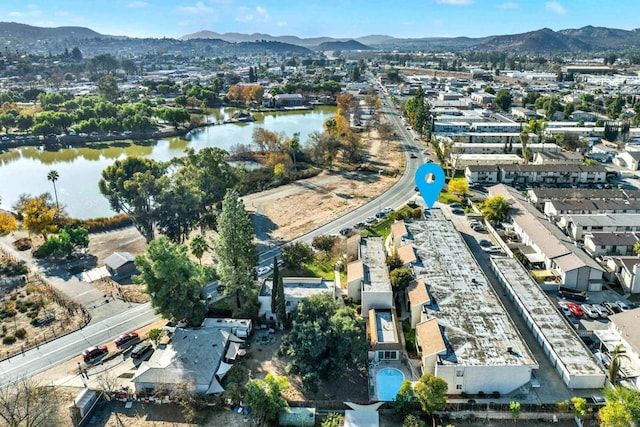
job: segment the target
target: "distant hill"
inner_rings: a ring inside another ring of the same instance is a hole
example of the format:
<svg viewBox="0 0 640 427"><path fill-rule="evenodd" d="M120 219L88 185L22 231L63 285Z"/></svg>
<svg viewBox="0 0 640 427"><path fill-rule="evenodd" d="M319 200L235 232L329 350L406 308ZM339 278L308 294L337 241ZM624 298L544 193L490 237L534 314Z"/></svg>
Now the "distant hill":
<svg viewBox="0 0 640 427"><path fill-rule="evenodd" d="M19 23L11 22L0 22L0 38L7 40L11 40L18 39L35 41L50 38L81 39L100 37L106 37L86 27L74 27L70 26L53 28L37 27Z"/></svg>
<svg viewBox="0 0 640 427"><path fill-rule="evenodd" d="M105 35L83 27L68 27L46 28L11 22L0 22L0 43L8 48L36 54L59 53L67 49L78 46L86 57L104 53L115 53L140 54L155 51L161 51L177 55L217 55L227 53L243 54L267 52L306 54L310 49L340 51L376 49L383 50L439 52L486 51L498 51L537 54L557 54L578 52L599 53L610 51L621 52L640 49L640 30L625 30L591 26L554 31L547 28L518 34L489 36L480 38L450 37L399 38L383 35L369 35L353 39L328 37L302 38L290 35L276 36L260 33L247 34L239 33L227 33L221 34L211 31L201 31L186 35L178 39L168 38L137 38L122 36Z"/></svg>
<svg viewBox="0 0 640 427"><path fill-rule="evenodd" d="M323 51L342 51L365 50L371 50L371 48L357 41L353 40L346 41L330 41L324 42L318 45L316 50Z"/></svg>

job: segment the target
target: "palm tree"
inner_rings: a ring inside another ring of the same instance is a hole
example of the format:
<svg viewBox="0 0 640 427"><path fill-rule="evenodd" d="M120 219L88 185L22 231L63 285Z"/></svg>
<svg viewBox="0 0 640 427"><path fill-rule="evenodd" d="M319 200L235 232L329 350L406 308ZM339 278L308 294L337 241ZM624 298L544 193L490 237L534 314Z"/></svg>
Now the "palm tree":
<svg viewBox="0 0 640 427"><path fill-rule="evenodd" d="M54 193L56 201L56 216L59 211L59 206L57 192L56 186L56 182L59 178L59 173L55 170L51 170L47 175L47 179L53 183Z"/></svg>
<svg viewBox="0 0 640 427"><path fill-rule="evenodd" d="M608 372L609 374L609 379L612 384L615 384L616 379L617 379L621 369L622 359L630 360L628 355L626 354L625 349L622 344L617 344L613 350L608 353L611 359Z"/></svg>
<svg viewBox="0 0 640 427"><path fill-rule="evenodd" d="M209 250L210 248L204 237L201 235L196 235L190 243L190 247L192 254L198 258L200 265L202 265L201 259L205 252Z"/></svg>

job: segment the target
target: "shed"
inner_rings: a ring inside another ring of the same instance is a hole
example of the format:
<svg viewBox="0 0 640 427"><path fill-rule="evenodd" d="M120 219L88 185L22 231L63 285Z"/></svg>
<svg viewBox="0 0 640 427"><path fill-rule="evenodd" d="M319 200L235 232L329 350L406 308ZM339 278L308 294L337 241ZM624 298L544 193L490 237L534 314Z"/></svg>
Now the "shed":
<svg viewBox="0 0 640 427"><path fill-rule="evenodd" d="M127 252L114 252L104 260L104 264L111 275L115 277L125 277L129 276L137 271L134 263L135 257L131 253Z"/></svg>

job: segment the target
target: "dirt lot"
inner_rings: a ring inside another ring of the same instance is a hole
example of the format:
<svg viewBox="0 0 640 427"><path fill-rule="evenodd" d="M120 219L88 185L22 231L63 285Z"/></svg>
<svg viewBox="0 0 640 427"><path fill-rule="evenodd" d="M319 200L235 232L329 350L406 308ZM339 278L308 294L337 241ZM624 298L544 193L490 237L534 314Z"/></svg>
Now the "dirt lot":
<svg viewBox="0 0 640 427"><path fill-rule="evenodd" d="M256 222L256 233L259 240L271 243L287 241L304 234L364 204L390 187L398 178L379 173L348 171L336 171L331 173L323 172L318 176L266 191L249 195L244 198L246 208L258 215ZM378 170L389 172L404 170L404 160L399 141L383 142L377 137L377 132L372 132L370 139L363 138L363 142L368 149L368 156L366 164Z"/></svg>

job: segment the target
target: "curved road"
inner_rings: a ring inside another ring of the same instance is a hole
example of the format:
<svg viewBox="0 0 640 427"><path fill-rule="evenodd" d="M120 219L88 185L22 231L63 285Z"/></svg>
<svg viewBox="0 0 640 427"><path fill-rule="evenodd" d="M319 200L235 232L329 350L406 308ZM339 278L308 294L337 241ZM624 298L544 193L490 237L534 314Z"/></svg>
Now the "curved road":
<svg viewBox="0 0 640 427"><path fill-rule="evenodd" d="M89 346L102 344L112 340L121 333L142 327L158 319L149 303L133 308L110 318L89 326L22 354L0 362L0 386L10 383L22 378L39 373L76 356ZM406 167L402 176L389 190L362 206L323 226L293 240L298 241L309 242L317 235L338 233L340 229L352 226L368 217L373 216L384 207L398 208L405 204L410 197L414 195L414 177L416 169L424 162L421 145L406 127L392 104L387 94L384 94L382 109L395 129L402 142L406 160ZM265 265L272 261L274 255L279 255L279 248L274 248L260 254L260 263Z"/></svg>

